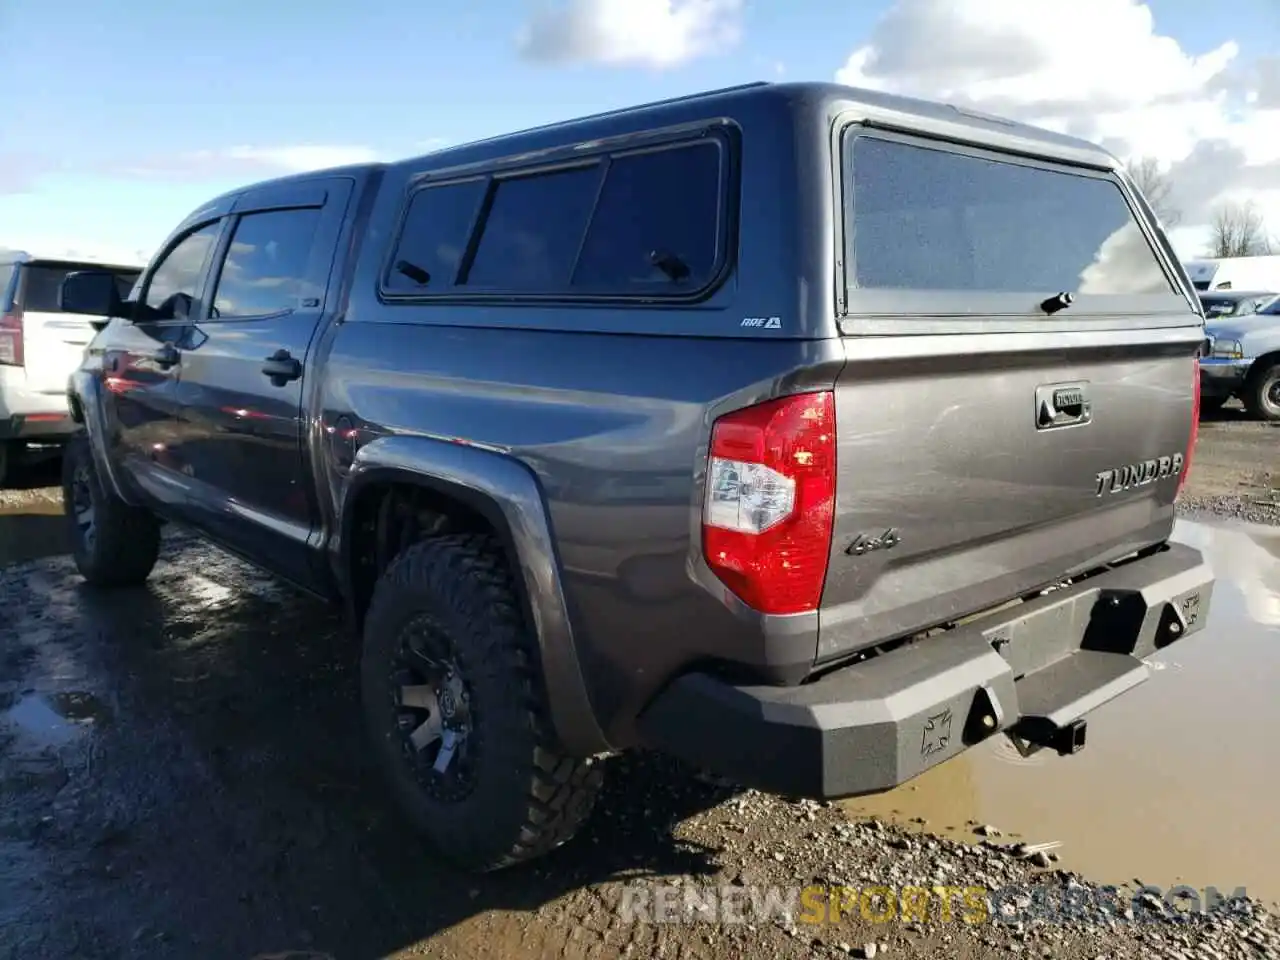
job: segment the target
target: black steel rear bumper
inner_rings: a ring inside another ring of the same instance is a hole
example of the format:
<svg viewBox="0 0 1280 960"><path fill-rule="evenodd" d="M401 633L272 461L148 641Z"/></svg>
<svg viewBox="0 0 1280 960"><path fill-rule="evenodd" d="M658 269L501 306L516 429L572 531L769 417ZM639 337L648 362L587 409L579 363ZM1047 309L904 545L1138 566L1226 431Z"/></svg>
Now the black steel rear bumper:
<svg viewBox="0 0 1280 960"><path fill-rule="evenodd" d="M1151 653L1204 628L1213 589L1213 574L1196 549L1172 543L1160 551L937 636L909 644L795 687L735 686L706 673L682 674L665 688L638 719L644 743L752 787L791 796L829 798L881 792L909 780L998 732L1010 733L1035 745L1073 752L1083 746L1086 714L1147 679L1151 671L1144 661Z"/></svg>

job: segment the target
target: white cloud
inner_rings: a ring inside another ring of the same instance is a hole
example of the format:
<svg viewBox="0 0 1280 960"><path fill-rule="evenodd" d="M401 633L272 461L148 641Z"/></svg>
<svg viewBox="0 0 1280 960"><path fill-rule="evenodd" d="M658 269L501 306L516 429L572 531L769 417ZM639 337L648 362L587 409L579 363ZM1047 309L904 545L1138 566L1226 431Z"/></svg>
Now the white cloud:
<svg viewBox="0 0 1280 960"><path fill-rule="evenodd" d="M740 37L742 0L561 0L557 3L545 2L517 36L520 53L530 60L558 63L580 62L619 66L623 65L667 68L735 45Z"/></svg>
<svg viewBox="0 0 1280 960"><path fill-rule="evenodd" d="M38 257L76 259L115 264L141 266L146 264L152 252L149 247L131 247L126 244L96 241L87 237L74 237L52 234L25 234L0 235L0 251L20 250Z"/></svg>
<svg viewBox="0 0 1280 960"><path fill-rule="evenodd" d="M87 257L120 263L145 263L158 243L191 208L181 205L169 210L149 208L127 222L102 217L82 203L64 206L56 192L40 189L39 177L52 172L151 180L190 185L190 196L197 197L211 189L199 185L204 181L225 180L247 184L274 176L378 160L377 152L365 146L333 144L269 146L245 145L131 159L85 161L74 157L60 164L47 158L0 152L0 203L6 194L30 193L38 195L42 206L36 215L8 210L0 221L0 247L25 250L41 256Z"/></svg>
<svg viewBox="0 0 1280 960"><path fill-rule="evenodd" d="M376 161L376 154L371 148L360 146L332 145L298 145L296 146L269 147L237 146L224 151L225 156L232 161L255 163L292 172L299 172Z"/></svg>
<svg viewBox="0 0 1280 960"><path fill-rule="evenodd" d="M39 156L24 152L15 152L5 151L0 153L0 196L26 193L32 191L40 177L48 173L57 171L61 165Z"/></svg>
<svg viewBox="0 0 1280 960"><path fill-rule="evenodd" d="M130 163L113 172L130 175L171 179L197 179L297 173L378 160L377 154L372 148L354 145L319 144L315 145L253 146L243 145L158 156Z"/></svg>
<svg viewBox="0 0 1280 960"><path fill-rule="evenodd" d="M1232 41L1202 53L1190 53L1175 39L1160 32L1149 5L1134 0L899 0L837 74L840 83L967 105L1102 143L1119 156L1155 156L1171 175L1175 204L1183 211L1183 227L1172 236L1185 256L1201 253L1211 208L1223 199L1250 196L1262 205L1273 228L1280 228L1280 102L1280 61L1241 63L1238 45Z"/></svg>

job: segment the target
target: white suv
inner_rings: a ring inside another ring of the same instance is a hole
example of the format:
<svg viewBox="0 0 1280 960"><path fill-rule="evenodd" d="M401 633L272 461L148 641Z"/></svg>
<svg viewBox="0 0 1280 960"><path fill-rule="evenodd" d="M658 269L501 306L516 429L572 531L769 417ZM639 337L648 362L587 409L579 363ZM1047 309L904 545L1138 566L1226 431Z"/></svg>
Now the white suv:
<svg viewBox="0 0 1280 960"><path fill-rule="evenodd" d="M81 362L84 350L94 334L93 318L61 311L58 292L63 278L72 271L107 268L117 273L122 298L127 297L141 270L140 266L109 265L86 260L36 257L24 252L0 250L0 486L4 481L21 448L28 443L59 444L72 432L66 397L68 378Z"/></svg>

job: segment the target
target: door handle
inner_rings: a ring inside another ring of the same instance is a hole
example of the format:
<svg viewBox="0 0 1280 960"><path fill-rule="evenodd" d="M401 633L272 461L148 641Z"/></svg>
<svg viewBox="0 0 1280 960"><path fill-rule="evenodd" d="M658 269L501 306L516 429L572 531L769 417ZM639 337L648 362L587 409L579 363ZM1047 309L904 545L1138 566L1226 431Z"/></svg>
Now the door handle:
<svg viewBox="0 0 1280 960"><path fill-rule="evenodd" d="M286 350L282 348L266 359L262 368L262 373L269 378L273 386L282 387L288 382L299 378L302 374L302 364Z"/></svg>
<svg viewBox="0 0 1280 960"><path fill-rule="evenodd" d="M1043 385L1036 390L1036 428L1042 430L1090 423L1092 418L1092 406L1086 381Z"/></svg>
<svg viewBox="0 0 1280 960"><path fill-rule="evenodd" d="M156 365L162 369L167 369L176 365L180 362L180 352L171 344L164 344L151 355L151 359Z"/></svg>

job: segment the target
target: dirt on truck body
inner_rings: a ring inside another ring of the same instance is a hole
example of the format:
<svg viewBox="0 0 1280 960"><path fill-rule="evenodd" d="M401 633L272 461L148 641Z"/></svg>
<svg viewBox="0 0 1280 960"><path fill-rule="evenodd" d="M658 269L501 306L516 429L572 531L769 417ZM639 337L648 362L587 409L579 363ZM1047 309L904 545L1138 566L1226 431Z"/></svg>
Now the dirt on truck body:
<svg viewBox="0 0 1280 960"><path fill-rule="evenodd" d="M338 602L362 637L361 687L366 726L390 788L416 826L457 864L489 870L542 854L575 834L600 786L600 754L651 747L768 791L818 798L884 791L997 734L1014 735L1025 749L1080 750L1088 712L1147 678L1146 655L1203 627L1213 580L1197 550L1168 542L1196 428L1202 312L1157 222L1114 158L1088 143L942 106L822 84L758 84L591 117L388 164L342 168L256 184L209 201L174 230L125 303L104 274L80 273L63 284L63 300L109 317L72 382L72 410L85 428L64 461L75 563L90 582L128 587L151 574L162 522L182 525L304 589Z"/></svg>

